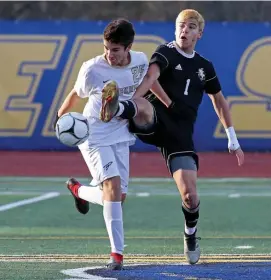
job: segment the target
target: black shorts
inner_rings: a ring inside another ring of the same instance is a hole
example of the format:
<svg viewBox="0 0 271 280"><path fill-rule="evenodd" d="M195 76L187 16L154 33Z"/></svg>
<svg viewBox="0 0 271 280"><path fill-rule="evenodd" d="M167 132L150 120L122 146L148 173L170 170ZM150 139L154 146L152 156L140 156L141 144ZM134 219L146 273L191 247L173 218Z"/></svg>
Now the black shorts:
<svg viewBox="0 0 271 280"><path fill-rule="evenodd" d="M193 135L194 122L183 120L177 119L169 113L166 107L161 103L156 102L152 104L154 108L155 118L154 124L146 130L136 126L133 120L130 120L129 124L129 128L130 132L134 133L142 142L156 146L161 152L168 166L171 159L176 156L184 156L191 155L194 159L197 165L197 168L199 168L198 157L194 150Z"/></svg>

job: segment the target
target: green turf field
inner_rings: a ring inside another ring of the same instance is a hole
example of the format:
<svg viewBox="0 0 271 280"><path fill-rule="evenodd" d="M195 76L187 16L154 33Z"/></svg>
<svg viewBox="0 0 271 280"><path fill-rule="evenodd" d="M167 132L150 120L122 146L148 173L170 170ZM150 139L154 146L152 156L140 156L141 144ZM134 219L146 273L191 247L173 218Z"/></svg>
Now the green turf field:
<svg viewBox="0 0 271 280"><path fill-rule="evenodd" d="M96 205L91 206L91 211L85 216L78 213L74 207L74 202L64 183L66 178L17 178L1 177L0 182L0 279L6 280L29 279L81 279L65 275L60 271L80 267L104 264L110 251L109 242L106 234L101 207ZM241 260L245 262L249 261L270 260L271 246L271 180L264 179L258 180L201 179L198 185L201 202L201 208L198 234L201 238L202 260L208 262L216 262L222 257L228 262L239 260L236 254L242 254ZM149 263L162 262L183 262L183 242L182 238L183 222L180 199L174 184L171 180L147 179L133 179L129 187L129 195L124 205L125 248L127 256L127 262ZM88 184L87 178L81 178L82 182ZM186 277L177 279L199 279ZM224 258L221 254L228 254Z"/></svg>

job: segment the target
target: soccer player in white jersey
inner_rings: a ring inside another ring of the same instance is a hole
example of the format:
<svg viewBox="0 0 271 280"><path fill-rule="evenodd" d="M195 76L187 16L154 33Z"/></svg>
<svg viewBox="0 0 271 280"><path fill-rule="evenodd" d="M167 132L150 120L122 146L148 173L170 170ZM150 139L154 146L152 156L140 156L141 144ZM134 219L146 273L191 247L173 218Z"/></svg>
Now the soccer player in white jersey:
<svg viewBox="0 0 271 280"><path fill-rule="evenodd" d="M140 84L148 69L148 58L144 53L131 50L135 33L132 25L129 21L122 19L117 19L108 24L104 31L104 54L101 55L84 62L79 72L77 80L73 89L68 95L59 110L56 119L70 110L76 101L81 98L88 98L88 101L84 108L83 115L88 118L90 126L90 135L88 140L79 146L79 148L95 182L97 187L82 186L76 179L72 178L68 180L67 185L75 200L75 204L79 212L83 214L87 213L89 209L89 202L103 206L103 214L107 231L109 236L111 247L110 261L107 265L107 269L118 270L122 269L123 261L124 240L122 207L121 204L125 199L127 191L129 176L129 146L135 143L135 137L128 131L128 120L114 118L111 122L104 122L100 120L100 108L107 106L108 96L114 100L110 100L110 104L118 101L118 97L122 101L130 100L135 92L136 88ZM101 111L102 116L106 119L106 112Z"/></svg>

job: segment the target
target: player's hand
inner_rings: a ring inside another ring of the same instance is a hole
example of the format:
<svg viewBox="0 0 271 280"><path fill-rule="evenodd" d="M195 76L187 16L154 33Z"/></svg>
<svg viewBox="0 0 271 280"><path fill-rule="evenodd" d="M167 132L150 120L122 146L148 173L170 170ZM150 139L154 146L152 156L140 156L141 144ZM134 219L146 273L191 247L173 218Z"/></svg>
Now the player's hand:
<svg viewBox="0 0 271 280"><path fill-rule="evenodd" d="M233 145L235 144L229 141L228 145L229 153L234 154L236 155L238 163L239 166L243 165L244 161L244 154L239 144L237 145L239 146Z"/></svg>

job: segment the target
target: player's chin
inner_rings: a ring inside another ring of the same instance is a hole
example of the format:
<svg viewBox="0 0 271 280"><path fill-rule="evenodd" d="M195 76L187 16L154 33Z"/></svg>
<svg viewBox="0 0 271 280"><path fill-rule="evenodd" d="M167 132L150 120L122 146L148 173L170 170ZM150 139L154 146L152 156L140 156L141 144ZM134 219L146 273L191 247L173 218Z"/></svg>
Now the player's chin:
<svg viewBox="0 0 271 280"><path fill-rule="evenodd" d="M189 43L187 39L183 40L180 40L179 45L181 48L188 48L190 44Z"/></svg>
<svg viewBox="0 0 271 280"><path fill-rule="evenodd" d="M108 61L111 66L117 66L117 61L115 60L110 60Z"/></svg>

